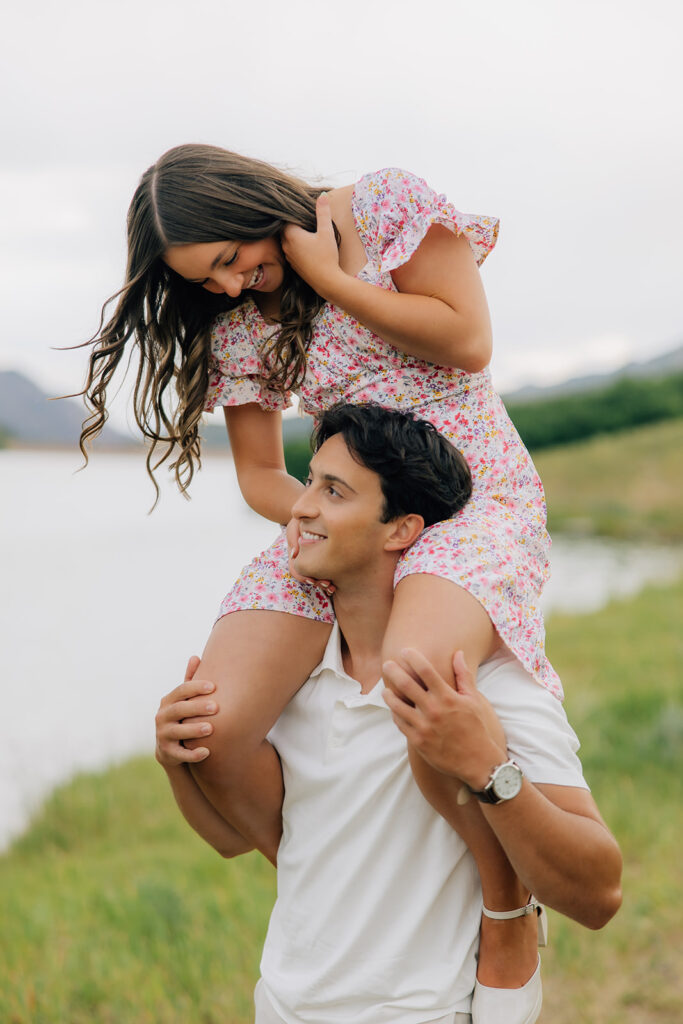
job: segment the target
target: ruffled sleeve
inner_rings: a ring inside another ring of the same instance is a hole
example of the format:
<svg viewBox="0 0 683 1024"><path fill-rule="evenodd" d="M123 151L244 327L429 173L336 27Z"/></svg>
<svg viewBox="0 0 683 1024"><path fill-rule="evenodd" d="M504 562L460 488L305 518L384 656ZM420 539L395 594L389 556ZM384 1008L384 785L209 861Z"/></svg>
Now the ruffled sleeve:
<svg viewBox="0 0 683 1024"><path fill-rule="evenodd" d="M492 217L465 214L457 210L443 194L438 194L422 179L408 172L395 168L389 168L364 176L356 185L353 202L355 220L368 255L382 273L386 273L406 263L414 253L432 225L441 224L458 235L463 234L468 240L479 266L493 248L497 240L499 221Z"/></svg>
<svg viewBox="0 0 683 1024"><path fill-rule="evenodd" d="M264 380L265 369L261 353L272 331L267 328L253 302L247 301L236 308L217 317L212 326L209 380L204 410L211 411L218 406L236 406L257 402L264 410L279 411L292 405L290 394L269 387Z"/></svg>

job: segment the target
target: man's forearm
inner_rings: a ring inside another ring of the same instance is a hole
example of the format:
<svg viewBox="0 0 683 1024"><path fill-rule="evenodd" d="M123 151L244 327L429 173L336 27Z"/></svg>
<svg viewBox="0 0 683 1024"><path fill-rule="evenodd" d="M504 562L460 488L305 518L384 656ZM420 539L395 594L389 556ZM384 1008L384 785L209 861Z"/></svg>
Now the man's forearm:
<svg viewBox="0 0 683 1024"><path fill-rule="evenodd" d="M588 928L600 928L608 922L620 907L622 858L616 841L604 824L589 793L584 790L558 786L536 786L525 780L521 791L512 800L496 805L481 804L483 813L519 877L538 899Z"/></svg>
<svg viewBox="0 0 683 1024"><path fill-rule="evenodd" d="M250 851L253 847L234 827L224 820L204 795L195 781L187 765L182 764L165 768L177 805L188 823L200 836L224 857L229 858Z"/></svg>

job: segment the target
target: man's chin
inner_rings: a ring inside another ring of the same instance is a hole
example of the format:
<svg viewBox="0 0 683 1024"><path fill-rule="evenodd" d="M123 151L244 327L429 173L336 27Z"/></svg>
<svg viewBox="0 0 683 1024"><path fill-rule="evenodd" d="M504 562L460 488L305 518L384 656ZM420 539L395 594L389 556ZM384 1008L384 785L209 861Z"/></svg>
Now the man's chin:
<svg viewBox="0 0 683 1024"><path fill-rule="evenodd" d="M320 580L330 580L330 576L324 567L316 560L312 558L308 559L299 555L292 563L299 574L315 581Z"/></svg>

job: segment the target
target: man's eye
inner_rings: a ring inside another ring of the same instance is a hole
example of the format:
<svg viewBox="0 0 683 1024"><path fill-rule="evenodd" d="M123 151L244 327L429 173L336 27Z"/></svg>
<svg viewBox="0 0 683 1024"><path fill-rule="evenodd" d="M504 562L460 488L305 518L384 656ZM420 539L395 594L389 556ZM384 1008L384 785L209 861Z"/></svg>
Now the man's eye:
<svg viewBox="0 0 683 1024"><path fill-rule="evenodd" d="M330 485L328 488L328 493L331 495L336 496L340 496L339 492L334 487Z"/></svg>
<svg viewBox="0 0 683 1024"><path fill-rule="evenodd" d="M304 482L304 486L306 487L310 487L312 483L312 478L309 476Z"/></svg>

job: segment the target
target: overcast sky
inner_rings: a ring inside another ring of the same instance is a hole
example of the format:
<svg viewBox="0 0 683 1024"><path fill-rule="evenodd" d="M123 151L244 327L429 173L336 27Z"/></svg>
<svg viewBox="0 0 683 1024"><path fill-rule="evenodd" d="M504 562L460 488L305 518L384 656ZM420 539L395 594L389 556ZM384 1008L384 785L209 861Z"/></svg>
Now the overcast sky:
<svg viewBox="0 0 683 1024"><path fill-rule="evenodd" d="M500 242L482 270L494 321L494 378L503 391L526 381L545 382L653 356L683 342L682 278L683 74L680 52L683 12L681 0L468 0L341 0L260 0L256 3L203 0L37 0L15 3L0 25L3 81L0 114L0 247L2 294L0 369L20 368L52 392L80 387L86 354L53 352L50 347L82 342L96 330L101 303L123 282L125 211L141 172L167 148L187 141L209 142L266 159L333 184L347 184L369 170L394 164L416 171L465 211L500 216Z"/></svg>

